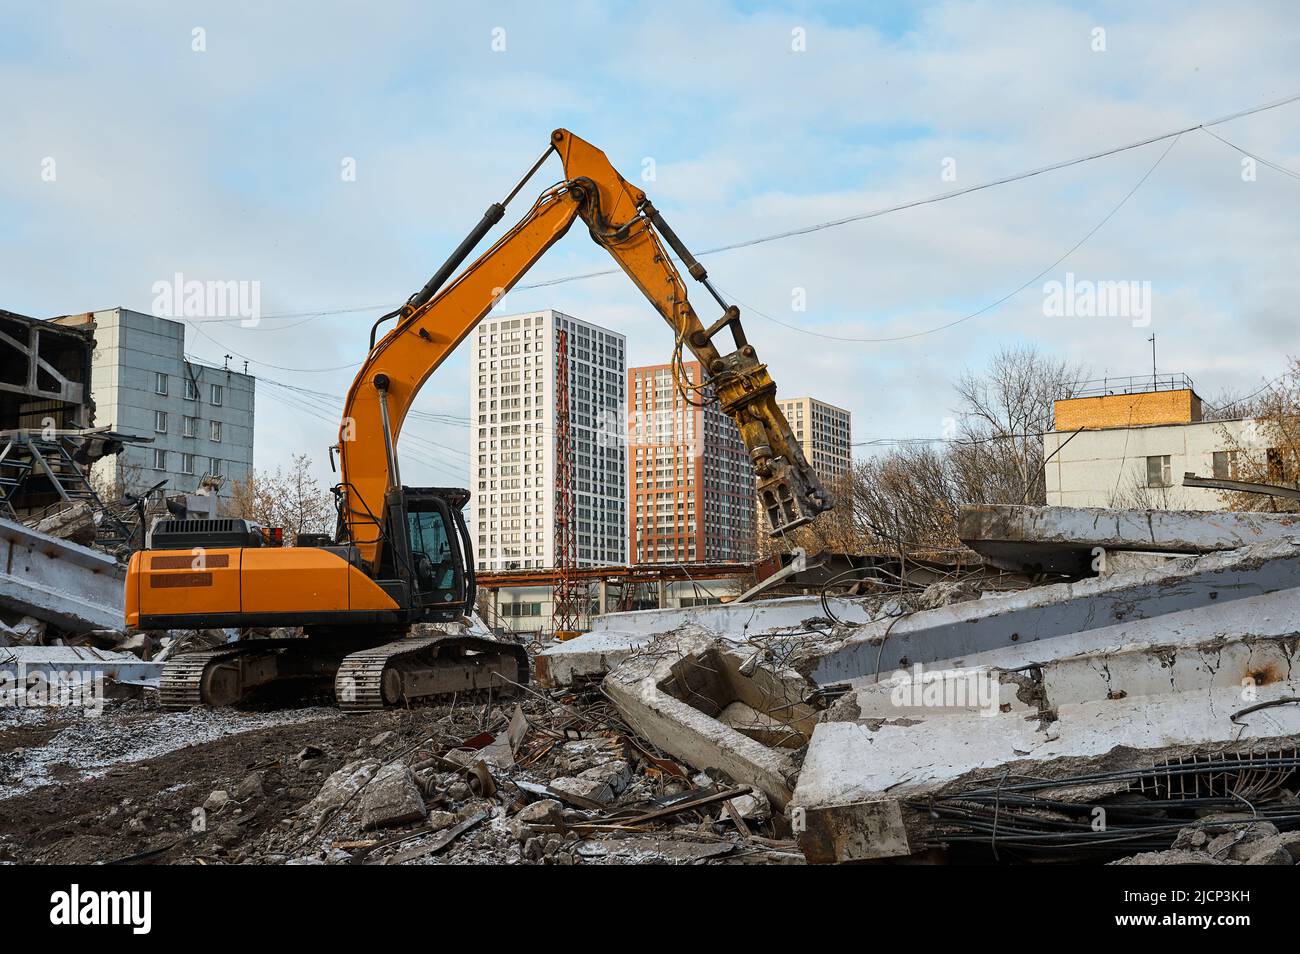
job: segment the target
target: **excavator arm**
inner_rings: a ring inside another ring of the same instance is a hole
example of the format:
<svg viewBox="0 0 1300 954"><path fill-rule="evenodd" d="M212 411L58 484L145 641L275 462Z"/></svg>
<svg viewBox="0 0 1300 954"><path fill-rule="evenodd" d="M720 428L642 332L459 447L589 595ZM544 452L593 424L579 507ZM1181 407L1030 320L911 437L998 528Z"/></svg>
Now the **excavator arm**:
<svg viewBox="0 0 1300 954"><path fill-rule="evenodd" d="M386 493L401 486L396 448L404 419L422 385L502 297L580 216L594 241L607 250L675 332L674 367L680 366L683 348L689 350L705 369L703 385L691 385L685 375L677 374L679 387L713 391L723 411L735 421L759 477L758 494L775 536L807 523L831 504L775 400L775 384L744 335L737 307L727 304L709 282L707 274L641 191L624 181L601 150L563 129L553 132L550 147L503 202L491 205L480 223L419 293L392 315L398 322L371 350L348 392L338 447L341 464L341 529L368 566L379 564ZM564 162L565 180L544 192L526 216L448 285L442 285L502 215L505 207L553 150ZM660 237L720 304L722 316L706 327L689 302L685 284ZM722 329L729 329L735 349L724 355L713 342Z"/></svg>

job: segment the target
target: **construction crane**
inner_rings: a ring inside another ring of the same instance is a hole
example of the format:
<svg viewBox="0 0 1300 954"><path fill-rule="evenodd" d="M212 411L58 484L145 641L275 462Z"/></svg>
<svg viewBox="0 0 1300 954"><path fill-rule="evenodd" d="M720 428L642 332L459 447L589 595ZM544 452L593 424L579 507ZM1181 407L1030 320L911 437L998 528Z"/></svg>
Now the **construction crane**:
<svg viewBox="0 0 1300 954"><path fill-rule="evenodd" d="M287 680L333 678L336 698L344 709L375 709L431 697L509 691L528 682L528 659L522 646L468 635L410 636L411 625L462 620L475 603L473 550L462 512L470 493L464 489L407 487L401 483L397 443L407 414L423 384L500 299L579 218L666 321L674 334L673 362L679 387L693 392L692 400L715 400L736 423L758 477L758 497L775 536L808 523L831 505L775 400L776 386L741 328L739 308L725 301L698 262L641 190L624 181L600 150L564 129L554 131L549 146L503 201L490 205L481 220L419 292L372 327L369 352L347 395L337 446L340 481L334 489L339 517L335 535L301 535L294 546L283 547L279 532L239 519L166 519L154 527L151 548L132 556L126 584L126 624L139 629L302 627L305 639L245 638L217 649L175 656L164 666L160 700L168 708L235 703L256 688ZM453 275L553 151L563 162L564 179L542 193L525 216L458 276ZM705 326L693 309L669 248L722 309L719 318ZM684 348L706 369L703 382L693 384L681 370ZM721 331L729 330L734 348L723 354L714 342ZM376 342L379 327L390 319L397 323Z"/></svg>
<svg viewBox="0 0 1300 954"><path fill-rule="evenodd" d="M587 582L576 580L577 554L576 502L574 496L573 447L570 409L568 333L561 329L557 332L555 390L555 435L554 448L555 470L554 513L555 537L553 550L557 581L552 591L552 633L556 641L565 641L578 635L588 591Z"/></svg>

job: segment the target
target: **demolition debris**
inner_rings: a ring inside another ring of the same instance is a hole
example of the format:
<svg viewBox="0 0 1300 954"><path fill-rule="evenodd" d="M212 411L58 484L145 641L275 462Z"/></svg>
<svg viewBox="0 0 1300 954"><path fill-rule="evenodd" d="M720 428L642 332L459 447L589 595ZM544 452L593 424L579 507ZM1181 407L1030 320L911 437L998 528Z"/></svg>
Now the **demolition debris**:
<svg viewBox="0 0 1300 954"><path fill-rule="evenodd" d="M1163 514L972 507L961 522L969 547L997 563L927 568L911 582L880 575L878 562L848 567L861 578L853 596L809 595L603 615L590 632L532 655L537 681L510 698L475 698L350 715L310 697L266 701L248 709L159 710L149 647L164 655L225 642L225 631L162 634L127 653L93 645L114 639L83 630L81 646L42 645L53 623L28 615L5 622L13 664L102 673L114 687L98 714L73 707L8 707L0 717L0 858L22 862L373 864L702 864L963 861L1154 864L1295 864L1300 858L1300 684L1292 665L1300 642L1300 542L1286 514ZM1106 573L1093 572L1091 555L1098 546L1108 554ZM20 539L50 546L27 527Z"/></svg>

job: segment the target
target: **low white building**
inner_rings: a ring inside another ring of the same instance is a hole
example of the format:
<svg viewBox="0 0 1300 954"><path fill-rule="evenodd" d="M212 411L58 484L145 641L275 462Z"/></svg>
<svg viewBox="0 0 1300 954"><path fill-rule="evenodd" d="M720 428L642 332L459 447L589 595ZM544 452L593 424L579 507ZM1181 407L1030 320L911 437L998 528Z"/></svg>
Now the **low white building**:
<svg viewBox="0 0 1300 954"><path fill-rule="evenodd" d="M1225 509L1224 491L1183 486L1183 474L1191 473L1199 477L1235 478L1235 455L1243 450L1265 450L1257 441L1255 422L1245 419L1202 421L1201 401L1181 374L1167 382L1144 378L1138 388L1111 381L1100 393L1083 393L1055 402L1055 430L1044 437L1045 502L1050 506L1209 510Z"/></svg>
<svg viewBox="0 0 1300 954"><path fill-rule="evenodd" d="M1232 477L1234 448L1249 444L1250 421L1228 420L1066 432L1056 431L1045 436L1046 503L1051 506L1092 507L1135 507L1161 509L1216 510L1225 508L1223 491L1183 486L1183 474L1224 478Z"/></svg>

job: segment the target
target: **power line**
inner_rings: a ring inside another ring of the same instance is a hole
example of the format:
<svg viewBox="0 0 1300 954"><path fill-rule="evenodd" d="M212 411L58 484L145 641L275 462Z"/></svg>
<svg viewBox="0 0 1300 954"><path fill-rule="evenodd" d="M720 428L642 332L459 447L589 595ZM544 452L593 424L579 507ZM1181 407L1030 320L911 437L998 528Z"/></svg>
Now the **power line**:
<svg viewBox="0 0 1300 954"><path fill-rule="evenodd" d="M1202 402L1212 410L1216 411L1220 411L1234 404L1239 405L1245 404L1257 396L1272 388L1279 382L1288 376L1291 372L1284 372L1267 382L1255 391L1243 397L1236 397L1229 400L1223 405L1214 405Z"/></svg>
<svg viewBox="0 0 1300 954"><path fill-rule="evenodd" d="M465 450L446 445L414 432L408 429L403 432L402 438L419 442L433 448L455 454L469 460L469 453ZM342 406L342 399L320 392L311 392L313 396L331 401L337 406ZM289 395L282 395L282 399L296 407L312 407L301 400ZM303 390L288 386L267 378L259 378L264 382L293 392Z"/></svg>
<svg viewBox="0 0 1300 954"><path fill-rule="evenodd" d="M275 386L333 402L342 406L343 400L337 393L320 391L289 384L265 377L259 377L258 380L264 381ZM446 423L460 426L468 424L469 417L434 412L411 410L407 416L430 420L439 423Z"/></svg>
<svg viewBox="0 0 1300 954"><path fill-rule="evenodd" d="M221 343L201 329L196 323L188 319L183 319L186 325L212 343L236 356L253 364L274 369L300 373L320 373L357 368L363 365L362 361L355 362L348 364L324 368L297 368L278 365L256 359L240 352L231 346Z"/></svg>
<svg viewBox="0 0 1300 954"><path fill-rule="evenodd" d="M1300 181L1300 174L1292 170L1264 158L1237 145L1220 136L1207 128L1202 131L1240 153L1266 166Z"/></svg>
<svg viewBox="0 0 1300 954"><path fill-rule="evenodd" d="M913 339L948 329L978 317L1001 305L1035 283L1062 263L1081 247L1115 215L1141 187L1179 141L1180 134L1174 137L1153 164L1110 212L1059 258L1019 286L991 303L961 318L921 331L895 336L870 338L830 335L781 321L745 303L724 289L718 288L722 293L746 309L772 322L800 333L831 340L856 343L886 343Z"/></svg>
<svg viewBox="0 0 1300 954"><path fill-rule="evenodd" d="M1176 139L1185 133L1218 125L1250 115L1280 107L1300 100L1300 92L1281 99L1239 111L1214 119L1123 145L1114 147L959 189L815 224L708 249L695 253L696 257L751 247L770 242L836 227L954 198L1117 154L1168 139ZM619 269L606 269L515 287L524 290L547 287L567 282L618 273Z"/></svg>
<svg viewBox="0 0 1300 954"><path fill-rule="evenodd" d="M1045 436L1056 431L1050 431L1003 434L996 434L978 438L876 438L871 440L854 442L850 446L883 446L944 443L965 446L973 446L1008 440L1021 440Z"/></svg>
<svg viewBox="0 0 1300 954"><path fill-rule="evenodd" d="M1209 132L1211 127L1300 101L1300 92L1277 100L1231 113L1214 119L1140 140L965 187L894 205L875 209L840 218L715 247L696 252L696 257L742 249L845 225L925 205L932 204L1128 151L1198 130ZM265 320L304 317L311 319L367 311L387 311L396 306L389 304L330 309L313 312L293 312L262 316ZM611 268L554 278L515 286L515 290L531 290L620 273L620 269ZM1298 174L1253 155L1251 157L1289 175ZM1240 151L1245 152L1225 140L1220 140Z"/></svg>
<svg viewBox="0 0 1300 954"><path fill-rule="evenodd" d="M304 318L308 320L362 312L385 311L391 310L395 305L389 304L376 304L359 306L295 312L288 312L264 315L259 316L259 320L276 320L294 318ZM215 323L247 322L247 318L232 317L234 318L216 318L204 319L208 322ZM298 327L296 325L282 326L276 329L263 329L266 330L280 330L291 327Z"/></svg>
<svg viewBox="0 0 1300 954"><path fill-rule="evenodd" d="M413 449L408 446L401 449L401 456L439 471L455 480L461 480L462 473L446 463L426 456L417 449ZM285 402L295 408L322 422L332 425L337 424L334 420L326 416L319 408L292 397L284 396Z"/></svg>

